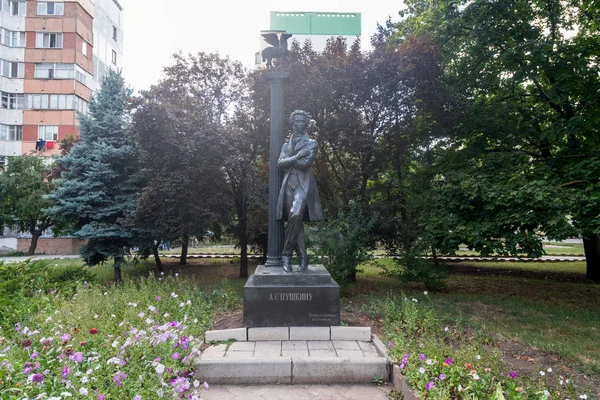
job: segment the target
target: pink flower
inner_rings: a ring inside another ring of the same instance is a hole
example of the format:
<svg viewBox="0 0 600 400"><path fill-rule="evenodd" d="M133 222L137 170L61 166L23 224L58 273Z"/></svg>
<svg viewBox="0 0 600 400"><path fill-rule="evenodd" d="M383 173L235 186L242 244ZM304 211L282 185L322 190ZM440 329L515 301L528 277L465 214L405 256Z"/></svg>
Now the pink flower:
<svg viewBox="0 0 600 400"><path fill-rule="evenodd" d="M83 353L81 352L76 352L74 355L74 359L77 363L81 363L83 360Z"/></svg>
<svg viewBox="0 0 600 400"><path fill-rule="evenodd" d="M174 359L178 359L180 356L181 355L177 352L175 352L172 354L172 358Z"/></svg>
<svg viewBox="0 0 600 400"><path fill-rule="evenodd" d="M61 336L61 341L66 342L70 340L71 339L71 335L67 333L66 333Z"/></svg>
<svg viewBox="0 0 600 400"><path fill-rule="evenodd" d="M426 390L431 390L434 386L435 388L435 386L434 382L430 382L426 384Z"/></svg>
<svg viewBox="0 0 600 400"><path fill-rule="evenodd" d="M105 398L106 397L102 394L99 394L97 398L99 399L97 400L104 400Z"/></svg>
<svg viewBox="0 0 600 400"><path fill-rule="evenodd" d="M34 351L31 355L30 358L33 359L37 358L39 354L38 351Z"/></svg>
<svg viewBox="0 0 600 400"><path fill-rule="evenodd" d="M444 374L440 374L439 377L440 380L443 380L447 378L448 377Z"/></svg>
<svg viewBox="0 0 600 400"><path fill-rule="evenodd" d="M515 371L511 371L513 372L509 372L511 373L509 374L511 378L514 378L512 379L516 378L517 375Z"/></svg>

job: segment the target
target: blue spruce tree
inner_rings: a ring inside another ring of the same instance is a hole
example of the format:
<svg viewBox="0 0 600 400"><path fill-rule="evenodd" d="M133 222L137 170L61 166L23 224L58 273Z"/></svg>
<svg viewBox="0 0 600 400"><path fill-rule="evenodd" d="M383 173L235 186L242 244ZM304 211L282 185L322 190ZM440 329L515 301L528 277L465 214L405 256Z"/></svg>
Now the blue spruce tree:
<svg viewBox="0 0 600 400"><path fill-rule="evenodd" d="M58 189L49 196L57 204L48 210L50 214L71 223L73 236L89 241L79 252L87 264L94 265L104 262L110 258L114 258L114 277L117 282L121 280L121 267L124 261L124 254L132 246L133 238L132 230L127 221L127 217L133 209L135 197L138 190L136 152L127 130L127 116L126 105L131 92L125 85L121 72L110 71L103 79L100 90L94 95L89 104L89 111L87 115L80 115L80 139L67 155L58 160L64 168Z"/></svg>

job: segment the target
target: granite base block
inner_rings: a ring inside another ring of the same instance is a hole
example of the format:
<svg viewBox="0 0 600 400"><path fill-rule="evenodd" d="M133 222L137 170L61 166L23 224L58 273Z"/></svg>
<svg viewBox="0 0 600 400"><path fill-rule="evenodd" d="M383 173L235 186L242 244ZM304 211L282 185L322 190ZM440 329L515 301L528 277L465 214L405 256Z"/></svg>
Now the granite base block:
<svg viewBox="0 0 600 400"><path fill-rule="evenodd" d="M244 289L244 326L249 327L272 327L293 326L297 327L310 326L336 326L340 324L340 287L330 276L322 265L311 265L306 273L286 273L281 269L274 271L270 268L259 266L254 274L249 277ZM276 278L280 274L280 279ZM325 274L328 279L324 279Z"/></svg>

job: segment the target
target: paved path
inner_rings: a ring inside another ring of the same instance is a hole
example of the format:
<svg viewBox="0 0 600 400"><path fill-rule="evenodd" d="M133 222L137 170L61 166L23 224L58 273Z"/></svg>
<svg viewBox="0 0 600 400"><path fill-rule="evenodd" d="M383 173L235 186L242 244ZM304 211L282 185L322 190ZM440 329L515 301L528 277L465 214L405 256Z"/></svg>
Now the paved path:
<svg viewBox="0 0 600 400"><path fill-rule="evenodd" d="M254 386L232 385L211 385L209 389L201 391L201 398L204 400L226 400L233 399L256 400L329 400L345 399L362 400L366 399L371 400L388 400L387 394L393 389L388 386L362 385L266 385Z"/></svg>

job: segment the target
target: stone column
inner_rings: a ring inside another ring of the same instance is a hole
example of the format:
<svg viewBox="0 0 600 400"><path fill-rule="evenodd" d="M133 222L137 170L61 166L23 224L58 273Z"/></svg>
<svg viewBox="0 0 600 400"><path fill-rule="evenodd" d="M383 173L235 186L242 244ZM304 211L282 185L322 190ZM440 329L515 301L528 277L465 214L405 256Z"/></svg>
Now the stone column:
<svg viewBox="0 0 600 400"><path fill-rule="evenodd" d="M282 267L282 253L284 238L284 231L283 220L276 220L276 205L283 176L277 165L278 158L284 141L283 133L285 124L284 105L284 82L289 76L289 72L273 71L267 71L266 74L270 84L271 91L270 114L270 138L269 173L269 196L268 219L268 252L265 267Z"/></svg>

